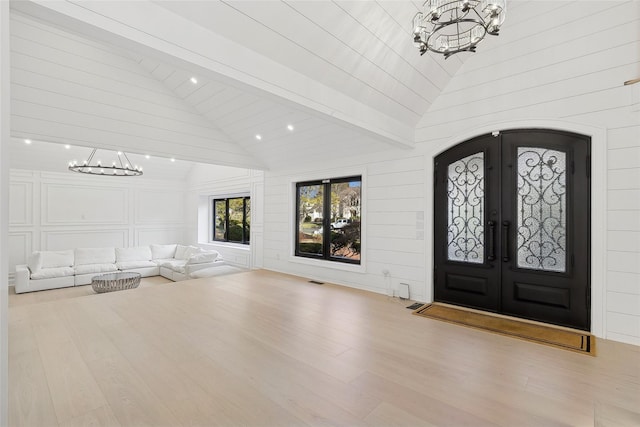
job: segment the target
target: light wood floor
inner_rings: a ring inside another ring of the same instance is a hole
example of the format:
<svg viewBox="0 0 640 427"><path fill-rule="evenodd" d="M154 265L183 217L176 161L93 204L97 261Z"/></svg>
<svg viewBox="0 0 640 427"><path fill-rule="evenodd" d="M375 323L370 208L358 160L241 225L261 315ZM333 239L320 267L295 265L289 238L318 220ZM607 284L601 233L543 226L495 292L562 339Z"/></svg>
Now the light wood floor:
<svg viewBox="0 0 640 427"><path fill-rule="evenodd" d="M305 279L264 271L258 271L177 283L149 282L137 289L97 295L72 289L10 296L9 323L9 421L11 426L335 426L429 426L433 425L504 426L609 426L640 425L640 348L599 339L597 358L410 315L406 301L337 286L309 284Z"/></svg>

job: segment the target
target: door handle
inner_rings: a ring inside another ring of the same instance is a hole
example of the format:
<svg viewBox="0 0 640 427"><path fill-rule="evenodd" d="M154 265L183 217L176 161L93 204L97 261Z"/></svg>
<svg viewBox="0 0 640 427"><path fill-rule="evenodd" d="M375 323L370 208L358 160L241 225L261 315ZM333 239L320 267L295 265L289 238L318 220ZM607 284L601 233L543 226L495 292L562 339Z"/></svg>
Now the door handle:
<svg viewBox="0 0 640 427"><path fill-rule="evenodd" d="M492 261L495 260L495 221L490 220L487 224L488 224L489 229L488 240L488 258L487 256L488 261Z"/></svg>
<svg viewBox="0 0 640 427"><path fill-rule="evenodd" d="M503 221L502 226L502 247L503 259L502 257L503 262L509 262L510 258L509 253L510 255L509 244L509 233L510 221Z"/></svg>

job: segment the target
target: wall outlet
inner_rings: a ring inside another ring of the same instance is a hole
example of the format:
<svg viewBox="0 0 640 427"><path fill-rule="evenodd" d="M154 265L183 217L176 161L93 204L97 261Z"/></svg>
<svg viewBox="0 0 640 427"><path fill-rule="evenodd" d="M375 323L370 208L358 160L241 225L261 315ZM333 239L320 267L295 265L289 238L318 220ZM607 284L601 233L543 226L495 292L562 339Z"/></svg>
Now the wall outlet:
<svg viewBox="0 0 640 427"><path fill-rule="evenodd" d="M405 283L400 283L399 286L398 292L398 296L402 299L409 299L409 285Z"/></svg>

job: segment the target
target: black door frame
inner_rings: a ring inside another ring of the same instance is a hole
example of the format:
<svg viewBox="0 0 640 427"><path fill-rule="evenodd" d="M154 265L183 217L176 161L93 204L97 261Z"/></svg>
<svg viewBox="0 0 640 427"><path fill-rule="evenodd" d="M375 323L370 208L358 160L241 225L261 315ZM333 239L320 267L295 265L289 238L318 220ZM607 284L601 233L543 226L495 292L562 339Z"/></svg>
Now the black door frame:
<svg viewBox="0 0 640 427"><path fill-rule="evenodd" d="M433 203L430 214L434 215L433 209L435 209L437 201L435 199L437 196L435 184L436 174L436 167L434 163L437 157L449 150L455 147L459 147L464 148L471 145L468 149L458 150L461 152L456 154L460 159L464 158L472 152L478 152L477 147L472 144L478 140L482 143L478 146L482 146L483 141L486 143L490 142L491 136L495 137L499 135L502 137L499 132L491 132L494 134L480 134L470 138L462 139L462 138L457 141L454 141L437 153L433 154L433 161L429 163L434 167L433 173L434 181L431 190L434 191L431 198L431 202ZM524 135L528 133L536 134L543 134L547 132L557 135L562 135L563 134L576 136L580 139L584 139L582 137L588 141L587 146L587 158L588 160L591 154L589 151L591 144L592 136L583 131L568 131L565 129L555 129L547 127L539 128L519 127L515 127L504 132L505 136L508 134L514 135L520 133ZM593 287L591 277L591 272L593 269L591 262L593 258L587 250L586 261L591 265L585 275L589 278L586 280L587 286L587 293L590 297ZM442 233L434 228L433 230L433 239L431 249L434 251L432 255L434 257L436 256L436 251L439 249L435 247L436 240L440 239L442 242ZM586 207L587 205L590 212L593 207L593 200L589 200L594 189L589 187L586 197ZM591 321L594 316L592 308L588 308L587 312L587 327L593 329L593 324ZM590 225L587 219L586 224L587 234L590 235L594 227L593 222ZM433 269L431 269L433 275L431 279L435 281L435 272L436 262L435 258L431 259ZM591 172L591 164L589 160L587 164L588 174L589 176ZM439 290L440 300L447 300L443 298L442 290ZM435 293L435 285L433 281L432 284L431 291ZM489 216L488 211L485 215L485 225ZM486 170L486 173L491 174L490 167ZM442 190L442 184L438 190L441 194ZM485 160L488 153L485 151ZM435 221L430 221L433 226ZM590 186L588 179L586 184ZM432 300L435 295L432 292ZM600 227L604 226L601 222ZM441 199L439 203L443 203ZM439 248L441 252L443 248ZM566 262L570 262L568 258ZM597 149L595 154L597 156ZM489 221L490 224L493 221ZM497 305L501 307L501 304ZM584 198L582 198L584 203ZM507 169L503 169L503 171ZM497 227L499 227L498 223ZM445 237L444 241L446 241Z"/></svg>

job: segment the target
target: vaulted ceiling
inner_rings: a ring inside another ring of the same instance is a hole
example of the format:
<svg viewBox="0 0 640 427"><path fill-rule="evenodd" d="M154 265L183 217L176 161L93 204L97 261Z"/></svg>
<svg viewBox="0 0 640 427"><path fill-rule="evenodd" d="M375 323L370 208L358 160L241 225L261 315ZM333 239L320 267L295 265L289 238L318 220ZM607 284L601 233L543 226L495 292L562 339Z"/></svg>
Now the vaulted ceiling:
<svg viewBox="0 0 640 427"><path fill-rule="evenodd" d="M24 138L83 147L99 147L180 160L262 169L286 168L312 157L314 161L329 162L335 156L413 147L415 127L465 60L460 54L447 60L431 55L419 56L410 42L411 19L418 9L416 1L79 1L12 0L12 136L18 141Z"/></svg>

